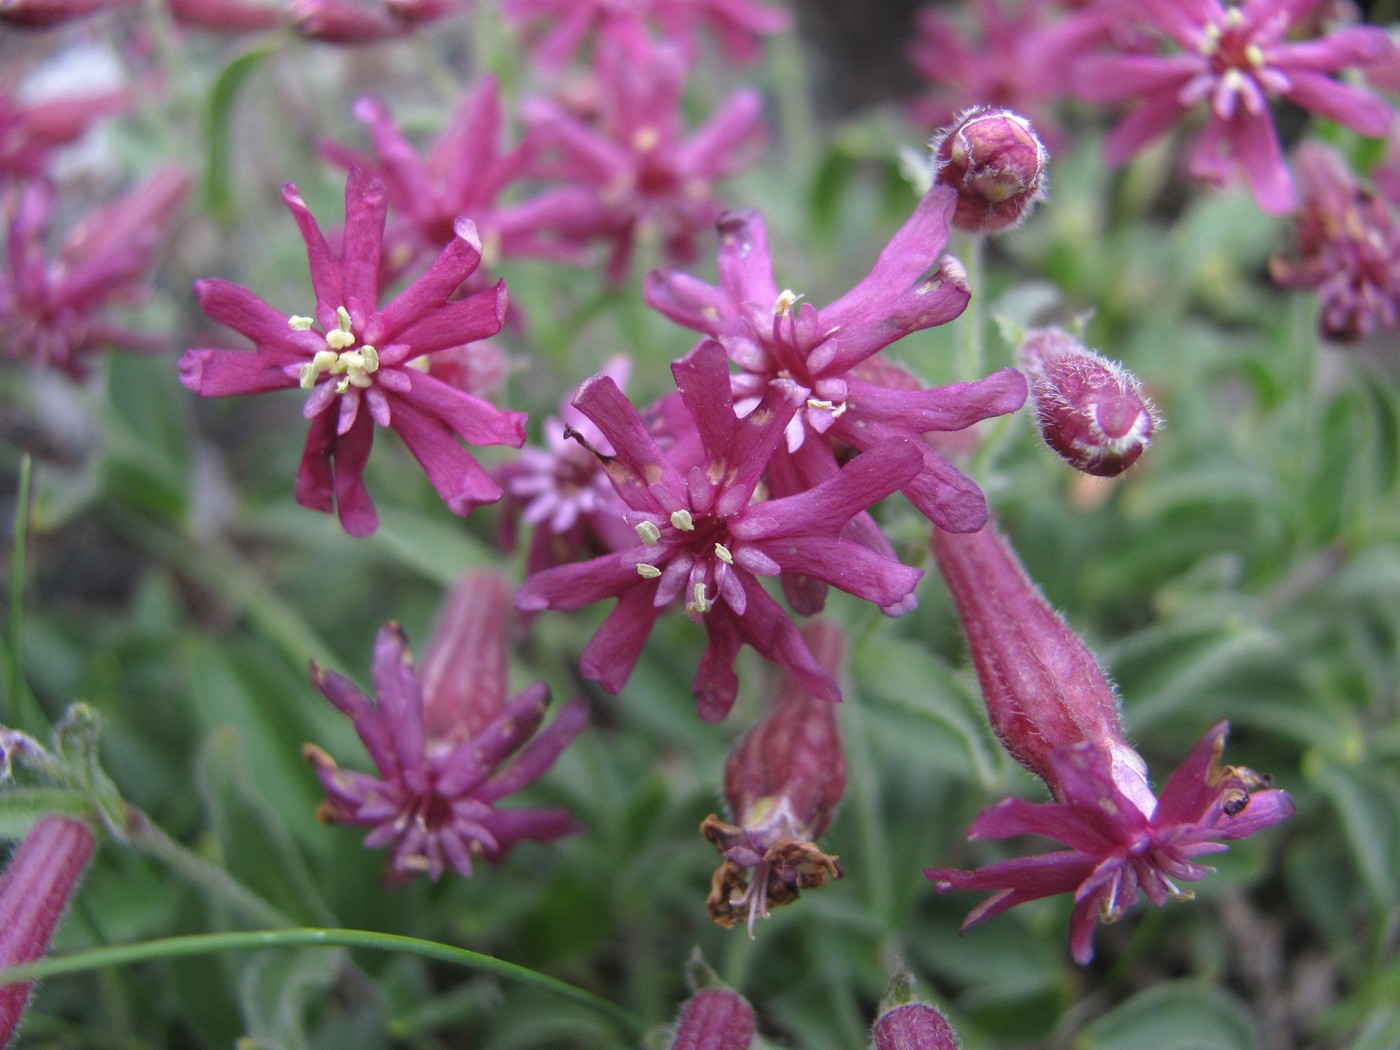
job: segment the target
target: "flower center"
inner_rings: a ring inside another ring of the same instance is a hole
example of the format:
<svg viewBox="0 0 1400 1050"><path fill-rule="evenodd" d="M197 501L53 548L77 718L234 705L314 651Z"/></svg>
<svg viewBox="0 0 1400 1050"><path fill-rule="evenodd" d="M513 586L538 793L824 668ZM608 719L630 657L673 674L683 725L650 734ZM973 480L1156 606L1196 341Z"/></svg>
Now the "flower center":
<svg viewBox="0 0 1400 1050"><path fill-rule="evenodd" d="M299 384L304 391L312 389L322 374L342 377L336 387L336 393L344 394L352 387L363 389L373 385L372 375L379 370L379 356L375 346L363 344L356 348L357 339L352 330L351 318L343 305L337 308L338 327L325 335L327 349L319 351L299 371ZM314 322L310 317L292 316L288 322L291 329L299 331L309 331Z"/></svg>

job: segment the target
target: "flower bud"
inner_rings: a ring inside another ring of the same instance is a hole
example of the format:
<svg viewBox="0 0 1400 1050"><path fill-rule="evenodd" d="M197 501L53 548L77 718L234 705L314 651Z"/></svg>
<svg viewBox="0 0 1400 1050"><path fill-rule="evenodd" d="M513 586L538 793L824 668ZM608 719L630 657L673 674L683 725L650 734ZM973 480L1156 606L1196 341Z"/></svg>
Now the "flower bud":
<svg viewBox="0 0 1400 1050"><path fill-rule="evenodd" d="M685 1002L677 1023L673 1039L668 1045L668 1050L748 1050L756 1031L756 1023L752 1008L744 998L730 989L714 987L701 990Z"/></svg>
<svg viewBox="0 0 1400 1050"><path fill-rule="evenodd" d="M95 844L93 833L85 822L70 817L49 815L41 818L31 827L0 878L0 968L39 960L47 953L54 930L92 856ZM0 1046L6 1045L19 1025L33 982L0 986Z"/></svg>
<svg viewBox="0 0 1400 1050"><path fill-rule="evenodd" d="M963 112L931 141L935 183L951 186L959 194L952 225L975 234L1001 231L1020 222L1043 195L1048 154L1029 121L1007 109L974 107Z"/></svg>
<svg viewBox="0 0 1400 1050"><path fill-rule="evenodd" d="M1029 332L1021 348L1021 365L1030 379L1030 397L1042 436L1050 448L1078 470L1097 477L1115 477L1129 468L1149 446L1153 433L1162 424L1136 377L1116 363L1090 350L1059 329L1045 329Z"/></svg>
<svg viewBox="0 0 1400 1050"><path fill-rule="evenodd" d="M958 1046L955 1034L942 1014L933 1007L917 1002L910 1002L885 1012L876 1022L873 1029L875 1050L957 1050Z"/></svg>

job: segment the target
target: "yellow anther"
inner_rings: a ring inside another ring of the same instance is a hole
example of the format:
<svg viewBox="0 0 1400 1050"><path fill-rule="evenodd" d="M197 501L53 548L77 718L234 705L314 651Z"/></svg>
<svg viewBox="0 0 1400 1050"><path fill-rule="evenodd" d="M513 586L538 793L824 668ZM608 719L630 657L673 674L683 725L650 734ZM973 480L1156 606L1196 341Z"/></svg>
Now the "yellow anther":
<svg viewBox="0 0 1400 1050"><path fill-rule="evenodd" d="M727 564L733 565L733 557L731 552L722 544L716 543L714 547L715 555L722 561Z"/></svg>
<svg viewBox="0 0 1400 1050"><path fill-rule="evenodd" d="M635 526L635 531L640 541L645 545L649 546L658 542L660 538L660 530L658 526L652 522L648 521L642 521Z"/></svg>
<svg viewBox="0 0 1400 1050"><path fill-rule="evenodd" d="M693 599L687 606L687 612L695 612L703 615L713 607L714 601L706 597L704 582L694 584Z"/></svg>
<svg viewBox="0 0 1400 1050"><path fill-rule="evenodd" d="M296 331L308 331L314 325L314 319L310 317L298 315L293 315L288 318L288 325L291 330Z"/></svg>
<svg viewBox="0 0 1400 1050"><path fill-rule="evenodd" d="M784 289L778 296L774 308L775 316L787 317L793 308L803 296L788 289Z"/></svg>
<svg viewBox="0 0 1400 1050"><path fill-rule="evenodd" d="M337 329L326 334L326 343L335 350L340 351L352 346L355 342L355 336L350 332Z"/></svg>
<svg viewBox="0 0 1400 1050"><path fill-rule="evenodd" d="M311 389L314 385L317 378L324 372L333 370L338 361L338 356L331 350L321 350L314 355L311 361L301 367L299 374L299 385L304 389Z"/></svg>
<svg viewBox="0 0 1400 1050"><path fill-rule="evenodd" d="M656 148L660 141L660 134L656 128L648 126L640 129L633 135L633 147L639 152L648 152Z"/></svg>
<svg viewBox="0 0 1400 1050"><path fill-rule="evenodd" d="M1251 43L1244 48L1244 56L1249 63L1256 68L1262 68L1265 63L1265 57L1261 48L1256 44Z"/></svg>
<svg viewBox="0 0 1400 1050"><path fill-rule="evenodd" d="M638 574L642 577L648 579L654 579L662 575L661 570L655 565L644 563L639 563L636 567Z"/></svg>
<svg viewBox="0 0 1400 1050"><path fill-rule="evenodd" d="M679 530L684 531L694 531L694 525L693 518L689 510L684 509L673 512L670 516L670 520L672 525Z"/></svg>

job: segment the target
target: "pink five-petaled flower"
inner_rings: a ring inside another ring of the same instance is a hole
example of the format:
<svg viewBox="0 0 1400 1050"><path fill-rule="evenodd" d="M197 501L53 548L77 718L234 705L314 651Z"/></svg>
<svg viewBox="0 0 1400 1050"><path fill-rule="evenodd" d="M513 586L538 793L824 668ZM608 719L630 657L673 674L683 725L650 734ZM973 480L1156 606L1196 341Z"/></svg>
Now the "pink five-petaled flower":
<svg viewBox="0 0 1400 1050"><path fill-rule="evenodd" d="M971 297L964 270L954 258L941 255L958 194L948 187L936 186L920 201L911 217L885 247L868 276L831 305L818 309L789 290L777 291L763 217L755 211L731 212L720 218L719 287L670 270L651 273L644 284L647 303L674 321L717 339L740 370L733 378L734 395L741 412L758 403L771 381L787 375L810 392L792 419L771 480L775 494L784 495L815 485L838 469L836 442L862 450L896 436L916 441L923 466L902 490L916 508L941 528L963 531L980 528L988 512L980 488L919 439L926 432L961 430L982 419L1019 409L1027 396L1024 378L1010 367L976 382L925 390L887 387L872 370L860 370L876 353L909 333L946 323L960 315Z"/></svg>
<svg viewBox="0 0 1400 1050"><path fill-rule="evenodd" d="M49 815L40 818L31 826L0 877L0 968L36 961L47 953L52 936L93 854L96 840L85 822L68 816ZM9 1045L26 1007L32 983L0 985L0 1048Z"/></svg>
<svg viewBox="0 0 1400 1050"><path fill-rule="evenodd" d="M36 182L10 192L5 258L0 266L0 358L28 360L36 365L55 367L79 379L86 373L86 356L107 346L147 352L163 348L161 340L110 322L104 315L106 307L139 301L147 292L146 280L173 214L177 213L189 186L189 176L177 168L161 168L122 197L89 213L65 237L56 259L49 259L47 240L57 192L48 183Z"/></svg>
<svg viewBox="0 0 1400 1050"><path fill-rule="evenodd" d="M304 749L328 794L318 813L324 821L372 827L364 845L371 848L392 847L391 876L399 880L423 873L436 880L449 865L465 878L472 875L474 856L498 863L521 840L546 842L582 829L566 810L558 808L499 808L497 804L541 776L582 728L588 713L584 701L573 701L529 743L542 721L550 695L546 686L537 682L506 702L506 639L509 605L504 581L487 571L466 575L453 592L430 642L421 674L415 673L404 636L396 624L386 624L377 635L373 668L377 705L345 678L312 664L311 677L318 689L352 721L378 771L377 777L340 768L327 753L309 743ZM507 768L499 769L516 751L518 755Z"/></svg>
<svg viewBox="0 0 1400 1050"><path fill-rule="evenodd" d="M452 512L464 516L477 506L500 499L502 492L462 444L521 446L525 440L524 413L503 411L416 368L423 356L485 338L500 331L507 303L504 281L491 290L448 301L477 267L482 250L472 221L459 218L453 238L426 272L384 307L378 307L380 258L387 204L384 186L354 168L345 183L346 225L340 255L333 252L294 185L284 185L283 196L305 239L316 302L313 317L284 315L241 286L215 278L196 283L196 294L207 315L253 340L255 352L191 348L180 359L181 382L202 396L224 396L298 387L309 392L302 412L311 422L295 490L301 505L328 513L336 510L346 532L359 537L374 532L379 520L362 478L377 424L397 431Z"/></svg>
<svg viewBox="0 0 1400 1050"><path fill-rule="evenodd" d="M1207 123L1189 164L1193 176L1219 184L1231 181L1237 168L1263 212L1284 215L1296 206L1296 188L1284 161L1268 102L1280 97L1367 136L1384 136L1395 115L1388 104L1365 90L1333 80L1330 74L1371 63L1388 54L1392 45L1386 31L1377 27L1350 27L1313 40L1287 39L1318 0L1247 0L1237 6L1218 0L1118 0L1125 18L1157 35L1169 49L1165 54L1092 55L1076 65L1075 91L1086 100L1105 103L1140 100L1138 107L1107 137L1104 156L1111 165L1120 165L1170 128L1192 107L1203 102L1208 108Z"/></svg>
<svg viewBox="0 0 1400 1050"><path fill-rule="evenodd" d="M711 226L721 211L713 185L741 168L762 135L761 98L755 90L741 89L731 94L703 125L687 136L683 131L681 99L686 62L676 50L660 48L640 57L621 47L603 47L598 60L598 75L603 103L597 123L586 123L552 101L537 100L525 107L525 117L550 146L537 168L538 176L588 191L589 198L561 231L581 242L600 238L612 244L606 274L613 284L625 278L637 238L656 236L670 262L689 262L696 256L696 236Z"/></svg>
<svg viewBox="0 0 1400 1050"><path fill-rule="evenodd" d="M1294 238L1291 252L1276 254L1270 261L1270 274L1284 287L1316 289L1319 302L1319 329L1326 339L1352 343L1379 328L1390 330L1400 325L1400 222L1391 203L1374 191L1361 186L1339 154L1319 142L1305 142L1294 154L1302 193L1302 206L1294 221Z"/></svg>
<svg viewBox="0 0 1400 1050"><path fill-rule="evenodd" d="M839 699L839 687L815 659L791 620L757 580L796 572L822 580L891 611L907 607L921 573L843 537L842 530L852 518L910 481L922 461L913 441L897 437L856 458L810 490L774 500L754 501L755 491L793 413L810 393L787 378L771 382L758 406L741 419L735 413L725 352L717 342L706 340L671 367L695 438L663 452L635 409L608 376L587 380L572 403L599 428L615 452L602 461L628 512L638 543L626 550L533 574L516 594L516 606L525 611L578 609L610 596L620 600L581 654L582 673L615 693L625 685L657 617L679 598L691 618L705 625L709 642L693 684L701 718L712 723L724 718L735 700L738 682L733 663L744 642L785 669L822 700Z"/></svg>
<svg viewBox="0 0 1400 1050"><path fill-rule="evenodd" d="M970 828L969 838L1002 838L1031 834L1047 836L1069 847L1063 851L1002 861L972 871L932 868L924 872L940 892L952 889L991 890L995 894L968 915L964 928L1026 901L1068 892L1075 895L1070 938L1072 957L1083 965L1092 957L1092 940L1097 921L1115 922L1143 893L1155 904L1190 896L1172 881L1200 881L1210 872L1194 858L1226 849L1221 840L1241 839L1289 818L1295 809L1286 792L1266 788L1268 779L1246 768L1220 765L1227 723L1216 724L1185 758L1157 797L1148 786L1146 762L1123 738L1114 692L1087 648L1043 599L994 525L974 534L934 533L933 549L963 621L993 729L1015 759L1046 782L1055 801L1038 804L1010 798L982 812Z"/></svg>
<svg viewBox="0 0 1400 1050"><path fill-rule="evenodd" d="M842 874L837 858L820 851L814 843L829 824L845 786L847 768L832 703L813 696L801 682L787 674L768 713L744 737L726 762L725 796L737 825L726 824L712 814L701 823L701 832L726 858L713 875L707 906L710 916L723 927L745 919L751 938L756 918L769 916L769 908L796 901L801 890L818 887ZM802 633L819 664L834 677L839 673L844 645L840 632L830 624L812 623Z"/></svg>
<svg viewBox="0 0 1400 1050"><path fill-rule="evenodd" d="M570 214L587 205L587 191L564 188L518 204L502 205L497 199L525 174L537 150L537 133L508 149L502 145L504 125L499 86L489 75L471 92L463 96L448 125L424 157L405 139L386 106L376 98L360 98L353 107L356 116L369 130L376 154L372 157L335 143L322 145L323 154L346 167L360 167L385 183L390 206L399 217L386 234L388 271L396 274L422 251L436 252L453 239L455 218L466 214L476 222L488 270L503 258L527 256L577 261L579 248L549 233Z"/></svg>

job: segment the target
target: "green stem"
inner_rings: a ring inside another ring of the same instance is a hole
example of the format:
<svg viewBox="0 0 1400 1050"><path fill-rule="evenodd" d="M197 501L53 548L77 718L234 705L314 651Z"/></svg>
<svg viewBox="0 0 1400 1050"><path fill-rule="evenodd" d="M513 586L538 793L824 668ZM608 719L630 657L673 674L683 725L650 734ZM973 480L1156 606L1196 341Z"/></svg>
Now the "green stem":
<svg viewBox="0 0 1400 1050"><path fill-rule="evenodd" d="M226 952L314 946L357 948L416 955L480 971L536 989L603 1014L632 1036L639 1036L648 1027L631 1012L588 991L505 960L453 946L405 936L363 930L296 928L283 930L248 931L180 936L126 945L103 947L0 970L0 986L160 959L169 959Z"/></svg>
<svg viewBox="0 0 1400 1050"><path fill-rule="evenodd" d="M984 251L985 237L976 234L959 232L956 237L958 255L966 269L971 298L962 320L963 342L963 359L958 379L971 382L983 377L984 370L984 337L987 291L984 281Z"/></svg>
<svg viewBox="0 0 1400 1050"><path fill-rule="evenodd" d="M0 719L16 728L26 728L36 732L48 726L48 721L37 700L29 690L22 672L20 646L28 526L30 515L32 456L26 452L20 458L15 518L13 532L9 619L6 632L6 646L8 658L7 682L10 711L0 713Z"/></svg>

